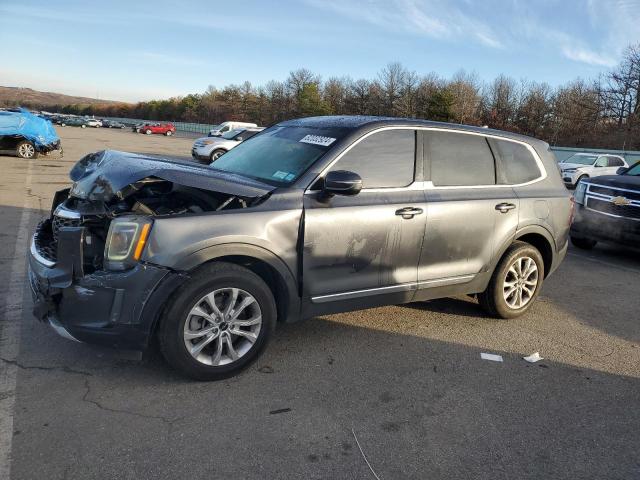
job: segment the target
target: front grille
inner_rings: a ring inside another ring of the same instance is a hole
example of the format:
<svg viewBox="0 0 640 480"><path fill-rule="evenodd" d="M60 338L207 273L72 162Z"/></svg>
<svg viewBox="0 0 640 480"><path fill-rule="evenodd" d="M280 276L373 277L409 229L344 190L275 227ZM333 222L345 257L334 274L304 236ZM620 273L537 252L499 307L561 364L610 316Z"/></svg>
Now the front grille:
<svg viewBox="0 0 640 480"><path fill-rule="evenodd" d="M52 222L52 236L54 241L57 242L60 228L65 227L77 227L81 226L81 219L72 219L58 216L54 214Z"/></svg>
<svg viewBox="0 0 640 480"><path fill-rule="evenodd" d="M640 206L628 205L616 205L608 201L599 199L592 197L588 197L587 204L587 208L603 213L636 220L640 220Z"/></svg>
<svg viewBox="0 0 640 480"><path fill-rule="evenodd" d="M38 224L34 236L34 243L37 251L43 258L52 262L56 262L57 258L57 241L54 239L51 221L47 219Z"/></svg>
<svg viewBox="0 0 640 480"><path fill-rule="evenodd" d="M591 184L589 187L589 191L596 194L604 195L613 197L622 196L630 200L640 201L640 192L635 192L626 190L622 190L615 188L602 186Z"/></svg>

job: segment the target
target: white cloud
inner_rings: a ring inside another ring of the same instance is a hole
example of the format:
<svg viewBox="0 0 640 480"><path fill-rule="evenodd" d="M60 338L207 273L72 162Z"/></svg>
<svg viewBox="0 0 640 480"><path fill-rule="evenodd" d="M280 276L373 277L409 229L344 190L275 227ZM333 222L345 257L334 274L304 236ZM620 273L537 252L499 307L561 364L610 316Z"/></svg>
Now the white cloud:
<svg viewBox="0 0 640 480"><path fill-rule="evenodd" d="M420 35L451 42L474 41L491 48L503 48L503 44L489 24L476 17L468 14L445 0L370 0L366 1L322 0L306 0L308 4L317 8L327 10L354 20L368 23L389 30Z"/></svg>
<svg viewBox="0 0 640 480"><path fill-rule="evenodd" d="M614 67L617 62L614 58L604 55L579 47L568 45L562 46L562 52L564 56L571 60L597 66Z"/></svg>

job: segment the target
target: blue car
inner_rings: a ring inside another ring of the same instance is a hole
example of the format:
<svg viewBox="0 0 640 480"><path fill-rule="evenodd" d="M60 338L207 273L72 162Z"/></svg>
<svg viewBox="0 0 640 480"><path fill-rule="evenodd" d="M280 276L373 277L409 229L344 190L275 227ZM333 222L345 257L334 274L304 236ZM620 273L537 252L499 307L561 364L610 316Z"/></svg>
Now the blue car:
<svg viewBox="0 0 640 480"><path fill-rule="evenodd" d="M54 150L61 150L60 140L51 122L45 119L35 115L24 109L10 110L0 111L0 151L10 153L15 153L18 157L30 159L35 158L41 153L47 153Z"/></svg>

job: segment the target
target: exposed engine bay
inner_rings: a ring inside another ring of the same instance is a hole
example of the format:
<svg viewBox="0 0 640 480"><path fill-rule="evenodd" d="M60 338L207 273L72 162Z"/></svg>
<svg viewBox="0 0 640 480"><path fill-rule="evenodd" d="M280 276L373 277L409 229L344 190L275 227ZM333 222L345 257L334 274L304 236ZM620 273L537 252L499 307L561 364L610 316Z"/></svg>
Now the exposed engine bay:
<svg viewBox="0 0 640 480"><path fill-rule="evenodd" d="M120 152L106 151L88 155L77 163L70 175L74 183L71 188L57 192L53 202L51 217L39 226L34 240L37 251L46 261L56 263L60 229L70 227L83 227L82 250L83 270L88 274L103 267L105 245L111 221L116 218L129 215L151 217L200 214L225 210L247 208L261 203L270 193L268 186L242 178L236 178L203 166L171 161Z"/></svg>

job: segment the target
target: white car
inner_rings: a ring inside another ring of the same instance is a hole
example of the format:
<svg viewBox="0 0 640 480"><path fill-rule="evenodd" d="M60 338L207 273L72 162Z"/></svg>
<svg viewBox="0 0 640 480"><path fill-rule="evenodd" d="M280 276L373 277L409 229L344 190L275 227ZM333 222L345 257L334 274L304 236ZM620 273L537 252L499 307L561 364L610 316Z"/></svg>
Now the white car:
<svg viewBox="0 0 640 480"><path fill-rule="evenodd" d="M584 153L577 153L559 163L560 168L563 181L568 186L575 187L581 180L604 175L616 175L619 168L624 167L628 168L627 162L620 156L608 154Z"/></svg>
<svg viewBox="0 0 640 480"><path fill-rule="evenodd" d="M93 127L98 128L102 127L102 123L100 120L96 119L86 119L86 125L90 127Z"/></svg>
<svg viewBox="0 0 640 480"><path fill-rule="evenodd" d="M257 124L253 123L239 122L232 121L224 122L210 130L209 137L218 137L230 131L245 128L256 128Z"/></svg>
<svg viewBox="0 0 640 480"><path fill-rule="evenodd" d="M196 140L193 145L192 150L192 157L197 160L210 162L214 161L228 151L236 146L243 141L264 130L264 127L253 127L249 128L242 128L230 131L224 134L220 137L203 137Z"/></svg>

